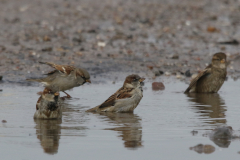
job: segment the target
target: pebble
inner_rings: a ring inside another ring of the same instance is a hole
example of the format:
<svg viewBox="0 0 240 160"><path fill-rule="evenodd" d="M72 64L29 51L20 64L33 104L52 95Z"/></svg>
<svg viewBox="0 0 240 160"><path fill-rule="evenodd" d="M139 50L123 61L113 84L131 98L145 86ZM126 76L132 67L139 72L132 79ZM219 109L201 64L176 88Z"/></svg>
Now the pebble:
<svg viewBox="0 0 240 160"><path fill-rule="evenodd" d="M51 38L48 36L44 36L43 39L43 41L51 41Z"/></svg>
<svg viewBox="0 0 240 160"><path fill-rule="evenodd" d="M178 74L176 76L177 79L182 79L183 78L182 75Z"/></svg>
<svg viewBox="0 0 240 160"><path fill-rule="evenodd" d="M2 80L3 76L0 76L0 82Z"/></svg>
<svg viewBox="0 0 240 160"><path fill-rule="evenodd" d="M100 47L105 47L106 45L106 43L104 42L99 42L96 44Z"/></svg>
<svg viewBox="0 0 240 160"><path fill-rule="evenodd" d="M166 77L167 76L170 76L172 74L169 72L165 72Z"/></svg>
<svg viewBox="0 0 240 160"><path fill-rule="evenodd" d="M161 71L157 70L158 71L154 71L155 76L159 76L163 74L165 72Z"/></svg>
<svg viewBox="0 0 240 160"><path fill-rule="evenodd" d="M2 123L7 123L7 121L6 120L2 120Z"/></svg>
<svg viewBox="0 0 240 160"><path fill-rule="evenodd" d="M207 29L208 32L214 32L218 31L218 29L212 26L209 26Z"/></svg>
<svg viewBox="0 0 240 160"><path fill-rule="evenodd" d="M191 77L192 75L190 72L190 70L188 70L183 74L187 77Z"/></svg>
<svg viewBox="0 0 240 160"><path fill-rule="evenodd" d="M175 59L179 59L179 55L177 54L175 54L170 58Z"/></svg>
<svg viewBox="0 0 240 160"><path fill-rule="evenodd" d="M153 82L152 85L152 90L156 90L154 91L160 90L164 90L165 88L164 84L161 82Z"/></svg>
<svg viewBox="0 0 240 160"><path fill-rule="evenodd" d="M48 52L52 51L52 47L45 47L47 48L43 48L42 51L44 52Z"/></svg>

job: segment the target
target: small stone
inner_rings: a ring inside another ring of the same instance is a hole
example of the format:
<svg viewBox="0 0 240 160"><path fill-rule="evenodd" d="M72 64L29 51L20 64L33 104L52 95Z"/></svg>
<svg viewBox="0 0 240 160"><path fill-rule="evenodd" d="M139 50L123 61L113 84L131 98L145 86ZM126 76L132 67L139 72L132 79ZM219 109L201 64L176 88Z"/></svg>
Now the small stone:
<svg viewBox="0 0 240 160"><path fill-rule="evenodd" d="M174 54L174 56L173 54L171 58L174 59L179 59L179 55L178 54Z"/></svg>
<svg viewBox="0 0 240 160"><path fill-rule="evenodd" d="M74 37L72 40L72 41L80 43L83 41L81 40L83 39Z"/></svg>
<svg viewBox="0 0 240 160"><path fill-rule="evenodd" d="M148 69L152 70L153 68L153 66L147 66Z"/></svg>
<svg viewBox="0 0 240 160"><path fill-rule="evenodd" d="M178 74L176 76L177 79L182 79L182 75Z"/></svg>
<svg viewBox="0 0 240 160"><path fill-rule="evenodd" d="M224 51L226 50L226 47L224 46L220 48L223 52Z"/></svg>
<svg viewBox="0 0 240 160"><path fill-rule="evenodd" d="M0 76L0 82L2 80L3 76Z"/></svg>
<svg viewBox="0 0 240 160"><path fill-rule="evenodd" d="M209 32L214 32L218 31L217 28L210 26L207 28L208 33Z"/></svg>
<svg viewBox="0 0 240 160"><path fill-rule="evenodd" d="M159 71L159 72L161 75L165 73L164 72L160 70Z"/></svg>
<svg viewBox="0 0 240 160"><path fill-rule="evenodd" d="M155 76L159 76L164 73L161 73L161 72L157 70L158 71L154 71Z"/></svg>
<svg viewBox="0 0 240 160"><path fill-rule="evenodd" d="M0 46L0 51L5 51L6 49L6 47L1 45Z"/></svg>
<svg viewBox="0 0 240 160"><path fill-rule="evenodd" d="M167 76L170 76L172 74L169 72L165 72L166 77Z"/></svg>
<svg viewBox="0 0 240 160"><path fill-rule="evenodd" d="M164 90L165 88L164 84L161 82L153 82L152 85L152 90L156 90L154 91L160 90Z"/></svg>
<svg viewBox="0 0 240 160"><path fill-rule="evenodd" d="M51 41L51 38L47 36L44 36L43 39L43 41Z"/></svg>
<svg viewBox="0 0 240 160"><path fill-rule="evenodd" d="M0 89L0 93L1 92L4 90Z"/></svg>
<svg viewBox="0 0 240 160"><path fill-rule="evenodd" d="M19 9L20 12L22 12L26 11L29 7L29 5L23 5L25 6L21 6Z"/></svg>
<svg viewBox="0 0 240 160"><path fill-rule="evenodd" d="M7 121L6 120L2 120L2 123L7 123Z"/></svg>
<svg viewBox="0 0 240 160"><path fill-rule="evenodd" d="M52 47L45 47L47 48L43 48L42 51L44 52L48 52L52 51Z"/></svg>
<svg viewBox="0 0 240 160"><path fill-rule="evenodd" d="M100 47L105 47L106 45L106 43L104 42L99 42L96 44Z"/></svg>
<svg viewBox="0 0 240 160"><path fill-rule="evenodd" d="M187 77L191 77L192 75L190 72L190 70L188 70L183 74Z"/></svg>

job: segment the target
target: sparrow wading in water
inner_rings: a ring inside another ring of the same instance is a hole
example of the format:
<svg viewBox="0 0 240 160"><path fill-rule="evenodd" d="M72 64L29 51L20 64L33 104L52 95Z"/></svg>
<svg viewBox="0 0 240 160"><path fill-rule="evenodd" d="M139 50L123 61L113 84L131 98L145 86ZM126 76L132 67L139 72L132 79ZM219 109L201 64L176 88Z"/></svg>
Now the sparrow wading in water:
<svg viewBox="0 0 240 160"><path fill-rule="evenodd" d="M195 77L191 82L188 88L186 89L184 93L196 92L197 93L216 93L220 89L224 82L226 78L227 70L226 71L227 66L226 55L223 53L219 52L219 53L214 54L212 58L212 63L208 66Z"/></svg>
<svg viewBox="0 0 240 160"><path fill-rule="evenodd" d="M134 74L131 75L127 76L122 87L116 92L112 95L104 102L100 105L91 109L90 109L85 112L133 112L133 111L137 106L141 100L143 96L143 89L142 91L143 81L146 79Z"/></svg>

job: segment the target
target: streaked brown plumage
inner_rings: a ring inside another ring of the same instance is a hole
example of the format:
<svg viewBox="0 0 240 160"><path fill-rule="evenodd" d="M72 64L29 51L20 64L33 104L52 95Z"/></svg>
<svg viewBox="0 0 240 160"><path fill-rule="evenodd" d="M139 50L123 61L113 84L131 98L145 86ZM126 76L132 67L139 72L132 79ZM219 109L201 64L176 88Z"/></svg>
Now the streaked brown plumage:
<svg viewBox="0 0 240 160"><path fill-rule="evenodd" d="M58 119L62 118L62 110L61 101L60 97L59 92L57 92L55 93L50 90L51 89L45 88L42 94L39 98L36 105L36 111L34 115L34 118L37 119Z"/></svg>
<svg viewBox="0 0 240 160"><path fill-rule="evenodd" d="M223 53L219 52L219 53L214 54L212 60L212 64L211 64L208 66L194 78L191 82L189 86L186 90L185 93L191 92L204 93L213 93L218 92L219 88L220 89L226 78L227 71L226 70L226 55Z"/></svg>
<svg viewBox="0 0 240 160"><path fill-rule="evenodd" d="M75 68L74 66L64 65L58 65L53 63L45 62L40 62L38 63L46 64L56 69L46 74L48 76L47 77L39 79L26 79L29 81L36 81L44 84L45 86L46 87L51 90L55 93L56 92L62 91L66 94L67 94L68 98L72 97L63 91L67 90L68 90L78 86L82 85L87 82L91 83L89 74L85 69L79 68Z"/></svg>
<svg viewBox="0 0 240 160"><path fill-rule="evenodd" d="M146 79L133 74L134 75L131 75L127 76L123 85L118 91L111 96L104 102L100 105L91 109L90 109L85 112L134 112L132 111L136 108L143 96L142 92L142 82Z"/></svg>

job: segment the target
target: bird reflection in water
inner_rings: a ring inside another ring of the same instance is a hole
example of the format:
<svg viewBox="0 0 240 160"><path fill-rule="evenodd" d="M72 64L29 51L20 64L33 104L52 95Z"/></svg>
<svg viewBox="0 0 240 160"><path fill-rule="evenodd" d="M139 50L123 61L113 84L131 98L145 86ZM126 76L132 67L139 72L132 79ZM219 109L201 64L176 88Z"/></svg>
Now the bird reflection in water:
<svg viewBox="0 0 240 160"><path fill-rule="evenodd" d="M124 146L129 149L136 149L140 147L142 147L142 133L141 118L135 114L131 113L119 113L106 112L100 114L105 116L107 117L109 122L112 123L119 125L121 126L117 127L104 129L107 130L111 130L116 131L121 135L117 136L120 137L124 142Z"/></svg>
<svg viewBox="0 0 240 160"><path fill-rule="evenodd" d="M58 152L59 142L61 131L61 126L62 120L61 119L49 120L38 119L34 119L34 120L36 124L36 133L37 137L40 141L40 143L42 147L43 148L45 153L50 154L55 154Z"/></svg>
<svg viewBox="0 0 240 160"><path fill-rule="evenodd" d="M217 145L222 148L228 148L231 142L231 140L235 139L236 138L240 138L233 135L233 130L231 126L221 126L223 127L218 127L213 130L212 131L209 135L210 140L211 140Z"/></svg>
<svg viewBox="0 0 240 160"><path fill-rule="evenodd" d="M63 113L63 118L61 119L53 119L49 120L45 119L34 119L34 120L36 124L35 129L36 127L36 133L37 137L40 141L40 143L45 153L50 154L57 154L60 143L59 141L61 135L75 137L82 136L86 136L86 130L89 129L82 124L85 124L87 120L88 119L84 116L85 112L84 112L79 109L83 109L77 105L72 105L65 103L64 102ZM64 123L61 122L64 121Z"/></svg>
<svg viewBox="0 0 240 160"><path fill-rule="evenodd" d="M225 124L226 122L225 116L226 108L224 100L220 97L218 93L190 93L186 95L189 97L189 101L191 102L195 102L197 104L192 104L192 107L198 111L195 113L201 113L200 117L204 117L205 120L204 121L205 123L218 125L219 124Z"/></svg>

